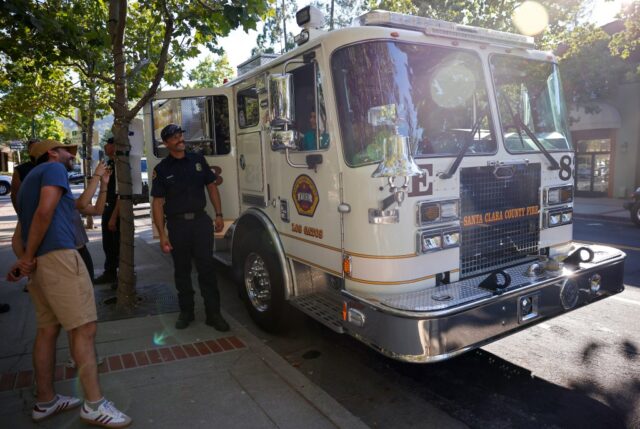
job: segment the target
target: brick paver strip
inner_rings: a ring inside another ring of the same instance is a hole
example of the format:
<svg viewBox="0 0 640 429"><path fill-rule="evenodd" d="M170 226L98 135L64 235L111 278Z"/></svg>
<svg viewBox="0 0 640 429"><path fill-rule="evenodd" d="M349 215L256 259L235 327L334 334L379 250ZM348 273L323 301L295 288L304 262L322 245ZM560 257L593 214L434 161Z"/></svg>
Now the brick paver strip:
<svg viewBox="0 0 640 429"><path fill-rule="evenodd" d="M212 340L207 340L209 341L206 341L207 346L211 349L213 353L217 353L222 352L222 348L216 341Z"/></svg>
<svg viewBox="0 0 640 429"><path fill-rule="evenodd" d="M59 381L64 379L64 366L62 365L57 365L55 369L54 377L54 381Z"/></svg>
<svg viewBox="0 0 640 429"><path fill-rule="evenodd" d="M133 368L137 366L135 358L133 354L131 353L126 353L121 355L122 361L124 365L124 368L127 369Z"/></svg>
<svg viewBox="0 0 640 429"><path fill-rule="evenodd" d="M16 382L15 387L17 389L23 388L32 385L33 379L33 371L31 370L24 370L26 371L21 371L18 373Z"/></svg>
<svg viewBox="0 0 640 429"><path fill-rule="evenodd" d="M203 341L191 344L177 345L143 351L130 352L117 355L107 356L103 364L98 366L99 373L105 373L129 369L144 366L203 356L214 353L247 347L244 343L235 336L213 340ZM23 388L32 386L33 380L33 370L27 370L18 372L0 374L0 391L4 391ZM68 368L61 364L55 367L54 381L58 381L77 377L77 370L73 368Z"/></svg>
<svg viewBox="0 0 640 429"><path fill-rule="evenodd" d="M147 354L151 363L154 364L160 363L163 361L162 360L158 351L154 349L149 349L151 350L147 350Z"/></svg>
<svg viewBox="0 0 640 429"><path fill-rule="evenodd" d="M234 348L232 344L224 338L219 338L217 341L225 351L231 350Z"/></svg>
<svg viewBox="0 0 640 429"><path fill-rule="evenodd" d="M171 348L176 359L184 359L188 357L186 353L182 347L178 345L174 346L171 347Z"/></svg>
<svg viewBox="0 0 640 429"><path fill-rule="evenodd" d="M145 366L150 364L149 360L146 353L143 351L139 351L134 353L135 358L138 365L139 366Z"/></svg>
<svg viewBox="0 0 640 429"><path fill-rule="evenodd" d="M164 362L168 362L176 360L170 348L166 347L165 348L159 349L160 354Z"/></svg>
<svg viewBox="0 0 640 429"><path fill-rule="evenodd" d="M4 373L0 379L0 391L10 390L14 388L15 381L17 376L17 373Z"/></svg>
<svg viewBox="0 0 640 429"><path fill-rule="evenodd" d="M110 371L115 371L123 369L123 367L121 359L119 355L108 356Z"/></svg>
<svg viewBox="0 0 640 429"><path fill-rule="evenodd" d="M243 342L239 339L237 337L233 336L234 337L228 337L227 340L237 349L244 348L245 346Z"/></svg>
<svg viewBox="0 0 640 429"><path fill-rule="evenodd" d="M190 357L196 357L200 356L196 349L195 349L193 345L189 344L185 344L187 345L183 345L183 347L186 352L189 356Z"/></svg>
<svg viewBox="0 0 640 429"><path fill-rule="evenodd" d="M212 353L212 351L208 348L204 342L197 342L199 343L195 343L194 345L200 353L202 355L208 355Z"/></svg>

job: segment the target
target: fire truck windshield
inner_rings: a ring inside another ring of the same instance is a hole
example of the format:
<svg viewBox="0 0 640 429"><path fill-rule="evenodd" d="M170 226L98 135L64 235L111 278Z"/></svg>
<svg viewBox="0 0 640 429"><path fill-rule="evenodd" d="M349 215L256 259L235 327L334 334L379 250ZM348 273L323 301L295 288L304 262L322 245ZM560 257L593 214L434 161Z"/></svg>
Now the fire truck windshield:
<svg viewBox="0 0 640 429"><path fill-rule="evenodd" d="M497 101L506 149L513 153L540 151L539 144L548 151L567 150L571 148L565 108L557 66L549 62L539 61L504 55L493 55L490 60L491 71L497 95ZM534 136L538 142L530 137Z"/></svg>
<svg viewBox="0 0 640 429"><path fill-rule="evenodd" d="M408 138L412 154L418 158L430 156L456 156L462 152L467 155L495 153L496 145L480 57L471 51L437 46L383 41L371 41L344 47L332 55L332 67L345 159L350 166L357 166L380 162L383 157L385 140L396 133Z"/></svg>

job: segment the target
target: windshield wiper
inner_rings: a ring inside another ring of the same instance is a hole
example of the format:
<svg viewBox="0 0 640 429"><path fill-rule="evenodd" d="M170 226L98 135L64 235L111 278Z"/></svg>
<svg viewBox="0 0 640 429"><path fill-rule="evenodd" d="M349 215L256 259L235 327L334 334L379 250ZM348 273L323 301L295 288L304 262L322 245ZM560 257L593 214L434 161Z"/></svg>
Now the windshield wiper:
<svg viewBox="0 0 640 429"><path fill-rule="evenodd" d="M551 165L549 167L550 170L559 170L560 166L553 156L549 153L539 140L534 134L522 120L519 114L514 112L510 103L505 95L500 91L499 93L503 98L504 101L507 106L511 116L514 122L514 126L516 127L519 138L524 149L524 141L521 134L521 131L524 130L527 135L545 156L548 160Z"/></svg>
<svg viewBox="0 0 640 429"><path fill-rule="evenodd" d="M559 170L560 166L556 160L548 151L540 141L535 135L522 120L518 113L513 116L514 121L524 130L527 135L534 143L546 157L551 165L549 166L549 170Z"/></svg>
<svg viewBox="0 0 640 429"><path fill-rule="evenodd" d="M481 122L484 117L481 114L473 125L466 138L463 146L449 169L447 173L441 173L438 177L442 179L449 179L454 175L458 168L467 151L470 147L474 141L474 135L478 132Z"/></svg>

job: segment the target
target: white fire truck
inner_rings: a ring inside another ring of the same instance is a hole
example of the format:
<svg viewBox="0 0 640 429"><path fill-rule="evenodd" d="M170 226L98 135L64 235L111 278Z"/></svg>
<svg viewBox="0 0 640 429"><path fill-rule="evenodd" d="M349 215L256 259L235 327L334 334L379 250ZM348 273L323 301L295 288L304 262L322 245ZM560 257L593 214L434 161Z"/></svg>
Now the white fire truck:
<svg viewBox="0 0 640 429"><path fill-rule="evenodd" d="M557 63L552 54L535 50L530 37L378 10L361 16L355 26L331 32L321 32L322 16L310 6L296 14L302 29L295 49L281 56L256 56L239 67L239 77L221 88L161 92L145 110L145 135L150 169L168 154L159 133L168 122L182 125L189 149L202 153L218 176L226 230L215 239L215 258L232 267L252 318L262 327L271 331L284 325L290 304L338 332L349 334L387 356L410 362L431 362L446 359L622 291L625 254L617 249L572 242L574 160Z"/></svg>

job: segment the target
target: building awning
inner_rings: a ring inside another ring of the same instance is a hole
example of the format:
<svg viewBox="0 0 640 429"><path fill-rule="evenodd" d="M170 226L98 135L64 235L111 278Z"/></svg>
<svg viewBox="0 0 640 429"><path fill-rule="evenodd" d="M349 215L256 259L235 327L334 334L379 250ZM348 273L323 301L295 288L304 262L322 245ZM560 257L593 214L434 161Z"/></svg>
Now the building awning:
<svg viewBox="0 0 640 429"><path fill-rule="evenodd" d="M621 127L621 118L617 109L609 104L601 102L594 102L589 107L590 114L582 107L578 110L574 107L569 111L570 123L570 131L576 131L603 129L617 129Z"/></svg>

